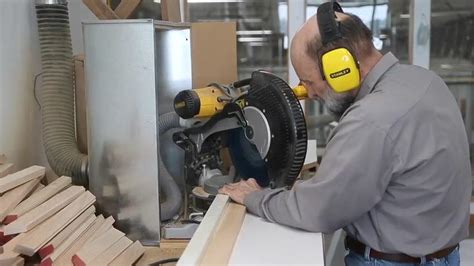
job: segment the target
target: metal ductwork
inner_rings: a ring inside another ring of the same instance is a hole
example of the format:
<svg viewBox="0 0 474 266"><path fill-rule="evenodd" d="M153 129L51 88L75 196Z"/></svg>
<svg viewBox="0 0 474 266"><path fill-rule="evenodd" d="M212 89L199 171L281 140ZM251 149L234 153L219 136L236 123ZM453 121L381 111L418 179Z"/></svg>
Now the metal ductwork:
<svg viewBox="0 0 474 266"><path fill-rule="evenodd" d="M73 77L74 66L73 61L68 9L66 0L35 0L40 45L43 83L41 88L42 112L42 125L44 146L48 161L55 173L59 176L63 175L72 176L74 184L87 185L87 167L88 161L87 156L79 151L76 140L74 108Z"/></svg>

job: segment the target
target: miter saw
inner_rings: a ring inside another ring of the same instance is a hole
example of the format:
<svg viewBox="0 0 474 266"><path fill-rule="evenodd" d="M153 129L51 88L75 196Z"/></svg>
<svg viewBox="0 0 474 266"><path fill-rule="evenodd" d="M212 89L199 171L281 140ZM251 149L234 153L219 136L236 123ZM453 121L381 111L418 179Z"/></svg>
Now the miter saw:
<svg viewBox="0 0 474 266"><path fill-rule="evenodd" d="M187 128L174 134L173 141L185 151L185 180L197 198L210 198L217 193L218 188L227 183L231 183L240 179L255 178L261 187L278 187L291 186L299 174L304 162L307 146L307 133L304 115L299 100L306 97L306 90L300 86L292 90L282 79L268 72L258 71L252 73L251 78L235 82L230 85L211 84L207 87L198 89L181 91L174 99L175 112L188 123ZM230 170L226 170L226 162L225 158L230 158L231 163Z"/></svg>

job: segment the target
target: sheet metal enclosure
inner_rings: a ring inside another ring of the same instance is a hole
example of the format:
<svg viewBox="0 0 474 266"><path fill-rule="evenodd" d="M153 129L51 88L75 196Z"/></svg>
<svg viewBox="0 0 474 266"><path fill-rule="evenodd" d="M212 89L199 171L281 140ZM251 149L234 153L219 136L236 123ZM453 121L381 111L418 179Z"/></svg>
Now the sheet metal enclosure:
<svg viewBox="0 0 474 266"><path fill-rule="evenodd" d="M96 197L98 210L105 215L113 215L116 220L116 227L123 231L133 240L139 240L146 245L157 245L160 239L159 171L160 147L168 166L175 167L170 172L179 173L183 165L179 149L167 137L160 140L158 124L160 114L171 111L174 96L181 90L192 88L190 29L188 24L159 23L152 20L110 20L110 21L83 22L85 58L85 69L89 150L89 188Z"/></svg>

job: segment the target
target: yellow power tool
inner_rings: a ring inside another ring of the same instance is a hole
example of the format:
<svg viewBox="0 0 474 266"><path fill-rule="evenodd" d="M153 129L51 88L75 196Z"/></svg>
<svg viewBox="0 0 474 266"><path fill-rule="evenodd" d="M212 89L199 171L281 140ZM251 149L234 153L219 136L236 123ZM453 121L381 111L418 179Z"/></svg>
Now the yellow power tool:
<svg viewBox="0 0 474 266"><path fill-rule="evenodd" d="M224 86L214 83L207 87L181 91L176 96L174 100L174 108L177 114L181 117L187 119L195 117L198 118L203 118L210 117L221 111L228 102L234 97L238 97L240 93L235 88L239 87L240 84L235 83L229 86ZM292 89L293 92L299 101L308 98L307 90L304 86L298 85Z"/></svg>

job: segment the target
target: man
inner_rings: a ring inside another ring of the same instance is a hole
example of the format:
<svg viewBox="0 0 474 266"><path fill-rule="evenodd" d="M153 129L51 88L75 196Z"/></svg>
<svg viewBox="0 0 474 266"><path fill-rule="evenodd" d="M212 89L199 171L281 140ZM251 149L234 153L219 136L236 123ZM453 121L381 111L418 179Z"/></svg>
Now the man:
<svg viewBox="0 0 474 266"><path fill-rule="evenodd" d="M370 261L378 261L382 264L404 263L403 265L431 263L435 265L459 265L458 243L468 236L469 208L472 187L468 143L461 115L456 102L442 79L432 72L419 67L399 64L397 59L391 52L383 56L373 47L371 31L355 16L335 11L338 28L342 37L323 45L317 17L311 17L295 36L292 42L291 59L301 83L306 87L311 98L323 101L329 110L339 118L339 123L330 137L324 157L315 176L309 180L295 184L291 190L281 189L261 189L253 179L225 186L219 191L228 195L235 201L245 205L250 212L277 223L316 232L330 232L343 227L347 233L346 246L350 251L345 259L347 265L365 265ZM338 46L348 47L359 62L361 84L356 89L338 93L321 77L321 54Z"/></svg>

